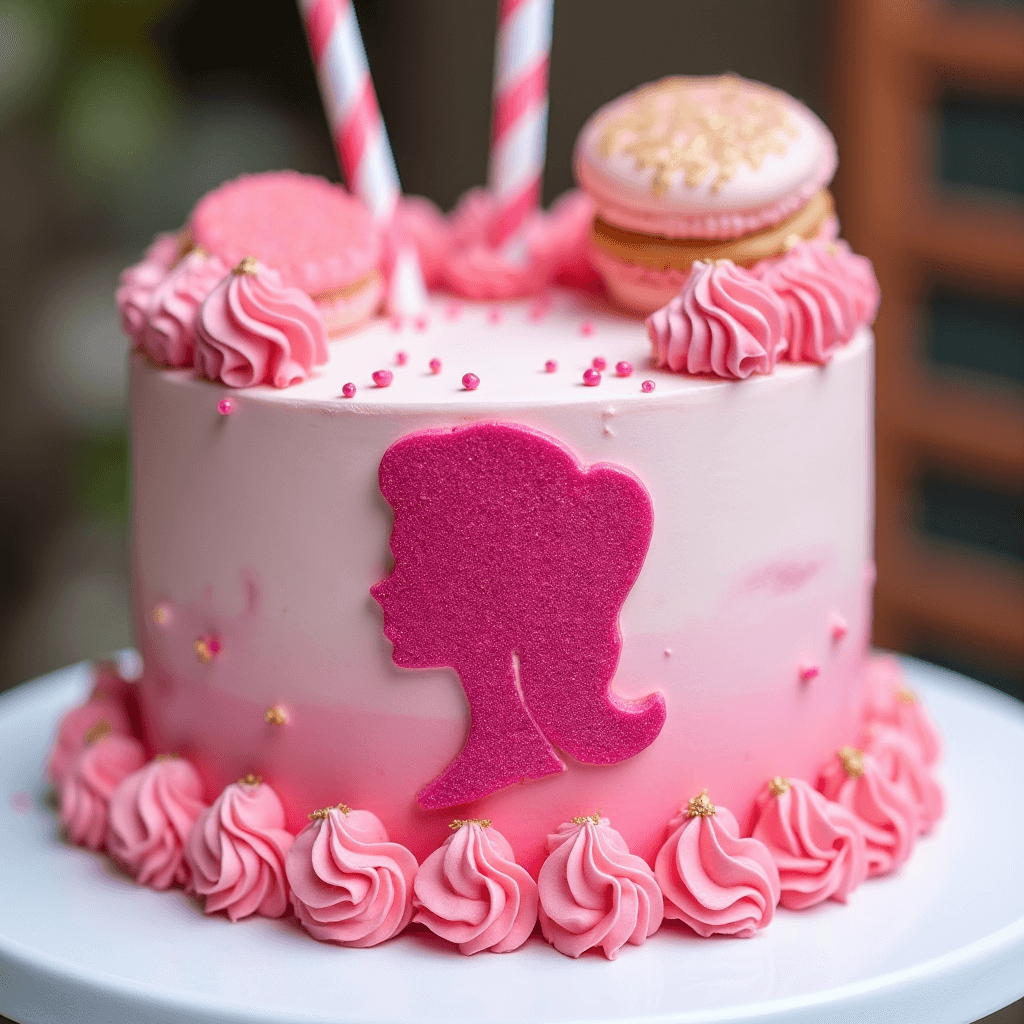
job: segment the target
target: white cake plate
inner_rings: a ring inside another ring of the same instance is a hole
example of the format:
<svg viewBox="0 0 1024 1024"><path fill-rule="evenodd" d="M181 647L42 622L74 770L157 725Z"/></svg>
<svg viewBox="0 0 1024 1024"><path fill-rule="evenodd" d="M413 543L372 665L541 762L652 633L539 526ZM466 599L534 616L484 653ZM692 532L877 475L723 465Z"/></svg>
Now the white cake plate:
<svg viewBox="0 0 1024 1024"><path fill-rule="evenodd" d="M138 887L101 857L66 845L59 838L40 769L58 716L87 693L87 669L76 665L0 696L0 1012L24 1024L158 1024L246 1022L285 1024L560 1022L774 1022L890 1022L948 1024L973 1021L1024 996L1024 707L977 682L910 661L906 668L944 733L947 751L942 769L950 810L934 835L921 842L899 876L867 882L845 907L832 902L801 914L781 910L770 927L751 940L702 940L670 924L643 947L626 947L614 963L592 954L571 962L534 937L516 954L463 957L427 933L412 933L372 950L350 950L314 942L292 922L257 919L233 925L221 916L207 918L183 893L160 894Z"/></svg>

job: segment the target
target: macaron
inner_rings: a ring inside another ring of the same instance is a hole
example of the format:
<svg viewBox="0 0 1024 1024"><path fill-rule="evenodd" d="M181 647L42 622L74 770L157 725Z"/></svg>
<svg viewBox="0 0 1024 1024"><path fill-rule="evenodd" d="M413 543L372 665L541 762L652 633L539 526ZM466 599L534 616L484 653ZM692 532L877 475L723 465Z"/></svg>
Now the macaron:
<svg viewBox="0 0 1024 1024"><path fill-rule="evenodd" d="M710 77L673 77L640 87L596 111L584 127L575 147L574 166L579 185L592 199L596 212L591 231L592 259L612 296L622 305L645 316L666 304L679 290L695 260L729 259L744 267L784 253L794 240L836 234L834 207L827 187L837 169L836 145L826 126L805 106L779 90L732 75Z"/></svg>
<svg viewBox="0 0 1024 1024"><path fill-rule="evenodd" d="M240 176L206 195L194 208L188 224L194 244L218 256L229 266L237 265L245 256L253 256L278 272L284 285L301 288L313 299L331 335L350 330L377 313L384 295L385 282L381 267L384 247L381 230L364 206L342 187L320 178L289 170Z"/></svg>

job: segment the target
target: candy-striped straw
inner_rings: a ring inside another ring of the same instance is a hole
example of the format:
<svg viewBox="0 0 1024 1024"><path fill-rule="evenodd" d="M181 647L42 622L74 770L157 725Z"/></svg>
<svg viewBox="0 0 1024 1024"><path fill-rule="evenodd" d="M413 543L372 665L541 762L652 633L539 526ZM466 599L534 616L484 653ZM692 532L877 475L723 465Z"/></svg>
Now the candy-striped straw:
<svg viewBox="0 0 1024 1024"><path fill-rule="evenodd" d="M515 235L528 215L539 206L546 145L548 105L548 70L552 28L553 0L500 0L493 94L492 134L489 169L489 188L497 200L499 211L492 229L492 245L500 245Z"/></svg>
<svg viewBox="0 0 1024 1024"><path fill-rule="evenodd" d="M401 193L400 181L374 89L358 24L351 0L298 0L320 87L321 94L340 165L349 187L385 229L390 231ZM408 315L422 312L426 306L426 293L415 248L398 239L387 304L391 312Z"/></svg>

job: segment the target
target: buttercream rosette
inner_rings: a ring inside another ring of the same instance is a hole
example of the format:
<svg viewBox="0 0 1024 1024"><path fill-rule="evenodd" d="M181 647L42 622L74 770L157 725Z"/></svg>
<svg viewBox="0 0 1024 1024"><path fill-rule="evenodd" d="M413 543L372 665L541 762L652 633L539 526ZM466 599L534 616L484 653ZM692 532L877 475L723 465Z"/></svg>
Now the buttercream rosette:
<svg viewBox="0 0 1024 1024"><path fill-rule="evenodd" d="M868 726L863 749L877 761L885 775L905 797L914 809L917 835L929 834L943 813L945 804L943 788L925 760L920 744L903 730L897 727L874 723Z"/></svg>
<svg viewBox="0 0 1024 1024"><path fill-rule="evenodd" d="M370 947L385 941L403 930L412 917L413 883L417 869L416 857L403 846L389 841L385 827L372 812L337 806L312 813L310 823L298 834L285 857L285 869L296 915L307 932L317 939L349 947Z"/></svg>
<svg viewBox="0 0 1024 1024"><path fill-rule="evenodd" d="M548 839L549 854L541 866L538 879L539 915L543 937L560 952L575 959L589 949L600 948L608 960L614 960L625 943L640 945L658 930L664 917L663 897L653 871L641 857L631 854L622 836L610 826L609 820L594 814L563 823Z"/></svg>
<svg viewBox="0 0 1024 1024"><path fill-rule="evenodd" d="M145 761L143 746L134 737L105 730L99 737L86 743L73 762L64 780L60 793L59 819L70 841L93 850L103 849L107 833L109 804L113 794L122 781L139 768Z"/></svg>
<svg viewBox="0 0 1024 1024"><path fill-rule="evenodd" d="M781 299L759 279L730 260L695 261L676 297L646 320L655 366L689 374L708 374L731 379L744 379L755 373L768 375L786 349L785 323L786 311Z"/></svg>
<svg viewBox="0 0 1024 1024"><path fill-rule="evenodd" d="M181 241L179 235L172 233L158 234L146 251L140 261L122 271L115 297L121 319L122 331L136 344L140 344L147 321L147 312L153 291L162 280L179 257L181 250Z"/></svg>
<svg viewBox="0 0 1024 1024"><path fill-rule="evenodd" d="M779 297L783 305L785 318L783 331L788 343L785 358L792 362L828 363L837 348L847 344L859 327L873 320L878 303L878 287L869 261L837 243L806 242L800 241L791 247L785 256L754 267L753 273Z"/></svg>
<svg viewBox="0 0 1024 1024"><path fill-rule="evenodd" d="M278 272L265 266L253 257L245 257L210 293L201 306L197 321L195 363L200 375L237 389L263 384L284 388L308 379L314 367L325 364L328 360L327 337L324 319L311 298L300 288L284 285Z"/></svg>
<svg viewBox="0 0 1024 1024"><path fill-rule="evenodd" d="M918 745L925 765L931 767L937 764L941 756L942 746L940 734L917 695L907 686L902 667L897 658L889 655L878 655L869 660L867 671L867 719L869 724L888 725L900 730Z"/></svg>
<svg viewBox="0 0 1024 1024"><path fill-rule="evenodd" d="M105 695L90 700L66 713L59 723L48 761L47 772L50 782L60 791L75 759L86 745L89 734L93 731L102 734L112 732L129 736L133 732L124 703Z"/></svg>
<svg viewBox="0 0 1024 1024"><path fill-rule="evenodd" d="M780 904L789 909L801 910L829 899L846 902L851 892L868 876L867 848L863 828L853 813L841 805L828 800L802 779L777 777L767 784L757 799L755 825L752 835L768 847L779 871L781 890Z"/></svg>
<svg viewBox="0 0 1024 1024"><path fill-rule="evenodd" d="M669 835L656 857L655 874L663 895L666 919L680 920L703 937L719 934L748 938L770 923L781 894L779 873L768 847L755 838L741 838L738 823L729 809L711 804L706 791L694 799L669 822Z"/></svg>
<svg viewBox="0 0 1024 1024"><path fill-rule="evenodd" d="M437 935L457 945L461 953L468 955L483 951L502 953L519 948L532 933L538 917L538 898L537 885L527 871L517 864L510 843L487 821L454 821L452 835L420 865L415 882L415 922L424 924Z"/></svg>
<svg viewBox="0 0 1024 1024"><path fill-rule="evenodd" d="M285 828L285 811L280 799L271 787L255 777L250 776L226 787L211 807L196 820L186 844L186 856L192 872L192 884L195 891L205 898L205 912L209 914L225 910L231 922L255 914L275 918L286 915L289 906L288 889L285 872L285 858L294 838Z"/></svg>
<svg viewBox="0 0 1024 1024"><path fill-rule="evenodd" d="M197 247L182 258L152 290L146 313L146 321L140 339L140 345L155 363L170 367L187 367L193 365L198 312L203 302L228 273L228 268L220 258Z"/></svg>
<svg viewBox="0 0 1024 1024"><path fill-rule="evenodd" d="M912 853L917 837L915 808L907 795L892 782L872 755L850 747L844 747L821 769L817 787L827 799L843 805L858 818L864 831L867 850L869 877L887 874L902 865Z"/></svg>
<svg viewBox="0 0 1024 1024"><path fill-rule="evenodd" d="M188 761L178 757L158 757L123 779L110 798L106 849L139 883L157 890L165 890L175 885L190 888L191 872L184 854L184 847L194 823L207 807L203 797L203 786L196 770Z"/></svg>

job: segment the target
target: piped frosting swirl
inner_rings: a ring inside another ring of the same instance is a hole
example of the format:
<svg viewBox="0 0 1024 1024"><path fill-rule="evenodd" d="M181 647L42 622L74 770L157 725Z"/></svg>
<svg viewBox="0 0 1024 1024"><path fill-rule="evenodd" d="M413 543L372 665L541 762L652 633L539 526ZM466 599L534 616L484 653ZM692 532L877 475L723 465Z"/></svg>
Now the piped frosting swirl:
<svg viewBox="0 0 1024 1024"><path fill-rule="evenodd" d="M660 928L664 914L663 897L653 872L643 859L630 853L622 836L610 826L608 819L594 815L581 817L561 825L556 832L548 836L549 853L539 872L540 921L544 938L560 952L575 958L591 948L600 948L608 959L615 959L624 944L640 945Z"/></svg>
<svg viewBox="0 0 1024 1024"><path fill-rule="evenodd" d="M914 808L917 835L928 834L942 815L945 803L943 788L927 763L920 745L916 739L900 728L877 723L869 724L863 750L876 760L885 776Z"/></svg>
<svg viewBox="0 0 1024 1024"><path fill-rule="evenodd" d="M381 821L368 810L350 810L340 805L313 813L310 823L299 833L286 855L285 868L295 910L301 925L315 938L349 947L370 947L385 941L403 930L413 915L413 883L417 869L416 858L404 846L391 842Z"/></svg>
<svg viewBox="0 0 1024 1024"><path fill-rule="evenodd" d="M690 374L713 374L722 378L745 379L754 373L769 374L785 350L785 307L775 292L747 271L727 259L713 262L695 261L678 295L646 320L655 365Z"/></svg>
<svg viewBox="0 0 1024 1024"><path fill-rule="evenodd" d="M147 312L153 291L161 282L180 255L180 239L175 233L157 234L140 261L122 271L115 297L120 314L122 330L135 344L140 344L147 324Z"/></svg>
<svg viewBox="0 0 1024 1024"><path fill-rule="evenodd" d="M195 366L201 375L233 387L241 388L264 384L284 388L307 379L314 367L325 364L328 358L326 327L323 318L308 295L299 288L283 285L280 274L247 256L215 287L203 303L198 317Z"/></svg>
<svg viewBox="0 0 1024 1024"><path fill-rule="evenodd" d="M86 736L100 723L106 723L107 731L131 736L132 730L126 710L121 702L107 697L95 698L66 713L59 723L48 762L47 771L50 782L60 791L74 761L86 744Z"/></svg>
<svg viewBox="0 0 1024 1024"><path fill-rule="evenodd" d="M205 897L205 910L207 914L225 910L232 922L254 914L275 918L287 914L289 903L284 860L294 838L285 828L285 812L280 799L271 787L252 776L242 781L228 785L209 809L196 820L186 844L186 855L192 871L194 891Z"/></svg>
<svg viewBox="0 0 1024 1024"><path fill-rule="evenodd" d="M891 726L902 732L918 745L925 765L933 768L941 758L942 745L940 735L922 703L907 685L901 665L895 657L880 654L869 660L866 676L868 697L867 718L869 723Z"/></svg>
<svg viewBox="0 0 1024 1024"><path fill-rule="evenodd" d="M538 915L537 885L527 871L516 863L512 848L500 832L482 822L470 820L452 824L456 831L420 867L415 883L416 922L424 924L434 933L458 946L460 952L467 955L487 950L500 953L512 951L522 945L533 931Z"/></svg>
<svg viewBox="0 0 1024 1024"><path fill-rule="evenodd" d="M107 848L113 858L132 874L138 883L160 891L175 885L190 887L191 873L183 850L195 821L206 809L202 783L194 767L185 759L158 757L124 779L114 792L110 800Z"/></svg>

